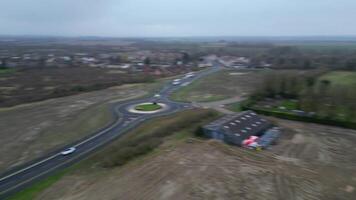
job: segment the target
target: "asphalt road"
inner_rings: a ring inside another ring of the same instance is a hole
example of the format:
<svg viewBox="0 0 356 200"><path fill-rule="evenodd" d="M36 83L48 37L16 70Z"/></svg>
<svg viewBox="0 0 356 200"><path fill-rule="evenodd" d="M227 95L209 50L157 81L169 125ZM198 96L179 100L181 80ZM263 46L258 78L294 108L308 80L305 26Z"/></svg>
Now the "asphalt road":
<svg viewBox="0 0 356 200"><path fill-rule="evenodd" d="M192 104L175 102L169 99L170 95L176 90L189 84L193 81L202 77L220 70L219 66L216 66L208 70L196 73L194 77L182 79L180 85L173 85L172 83L168 83L163 87L159 93L160 97L154 97L115 103L111 108L112 113L116 120L109 126L81 140L68 145L62 149L54 151L43 157L10 170L0 175L0 200L5 199L14 194L30 186L36 182L49 176L57 171L65 168L85 158L91 153L108 143L116 139L130 130L136 127L145 121L156 117L173 114L173 113L193 108ZM131 105L147 102L153 102L153 101L167 105L167 108L159 112L150 114L134 113L130 112L128 109ZM74 147L77 149L74 153L67 155L61 155L61 151L70 147Z"/></svg>

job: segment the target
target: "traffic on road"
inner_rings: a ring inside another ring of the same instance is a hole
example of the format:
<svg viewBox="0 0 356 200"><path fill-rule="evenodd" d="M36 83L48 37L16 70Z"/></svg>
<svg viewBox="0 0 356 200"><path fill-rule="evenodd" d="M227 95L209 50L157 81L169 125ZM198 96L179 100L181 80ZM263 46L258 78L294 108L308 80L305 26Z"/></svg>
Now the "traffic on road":
<svg viewBox="0 0 356 200"><path fill-rule="evenodd" d="M175 102L169 99L170 95L176 90L188 84L197 79L220 70L217 66L207 70L200 72L186 74L182 78L174 80L171 84L166 84L160 92L149 98L135 100L131 100L124 102L119 102L111 106L112 112L116 120L114 123L90 136L72 144L60 150L54 152L48 155L4 173L0 177L0 199L3 199L29 186L35 182L49 176L58 170L63 169L83 159L96 150L121 136L145 121L152 118L172 114L179 111L194 108L191 104L187 103ZM165 104L168 108L156 113L149 114L131 113L127 107L144 102L155 102Z"/></svg>

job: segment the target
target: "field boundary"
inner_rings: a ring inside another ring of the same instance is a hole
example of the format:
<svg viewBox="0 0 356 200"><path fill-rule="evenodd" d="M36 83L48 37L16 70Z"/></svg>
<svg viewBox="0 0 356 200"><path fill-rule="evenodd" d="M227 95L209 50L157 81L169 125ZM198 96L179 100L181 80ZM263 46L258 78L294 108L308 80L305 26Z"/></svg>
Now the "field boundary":
<svg viewBox="0 0 356 200"><path fill-rule="evenodd" d="M241 105L242 110L251 110L259 114L265 115L267 116L271 116L284 119L297 121L313 123L321 124L326 125L336 126L345 128L354 129L356 130L356 123L354 122L337 120L326 118L319 117L303 116L298 115L289 113L274 111L272 111L264 109L260 109L245 105Z"/></svg>

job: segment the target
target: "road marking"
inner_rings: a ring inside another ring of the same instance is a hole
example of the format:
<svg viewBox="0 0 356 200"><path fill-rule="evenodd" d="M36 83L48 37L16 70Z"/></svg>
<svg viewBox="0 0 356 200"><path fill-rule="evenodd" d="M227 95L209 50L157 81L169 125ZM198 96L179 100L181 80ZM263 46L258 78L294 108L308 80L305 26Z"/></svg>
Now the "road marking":
<svg viewBox="0 0 356 200"><path fill-rule="evenodd" d="M74 160L75 158L79 158L79 156L84 155L84 154L89 152L95 149L99 146L105 143L106 142L99 144L96 146L91 147L93 148L86 149L88 150L81 152L83 153L76 154L76 157L72 157L72 158L65 161L64 161L58 165L43 172L26 180L26 181L20 183L6 190L2 191L1 191L0 195L5 194L5 193L14 189L31 181L43 175L44 174L48 173L48 172L56 169L61 166L62 166L67 163ZM107 141L109 141L115 138L120 135L114 135L107 139L111 139ZM145 121L143 118L142 120L138 120L141 121ZM124 132L128 130L122 130ZM122 134L121 132L120 134Z"/></svg>
<svg viewBox="0 0 356 200"><path fill-rule="evenodd" d="M8 175L4 177L0 178L0 181L6 180L8 178L18 174L22 172L32 168L58 156L61 153L57 153L57 154L51 156L45 159L31 165L25 168ZM63 162L63 164L55 166L55 167L45 171L36 176L33 177L15 186L11 187L11 188L1 192L0 194L3 194L7 192L36 178L44 174L53 169L55 169L62 165L71 161L75 158L73 156L73 158ZM120 117L113 125L101 131L97 134L73 146L73 147L77 147L93 139L102 135L106 132L111 129L123 120ZM211 73L202 73L199 77L197 76L194 80L200 79L202 76L210 74ZM78 154L78 156L83 154L88 152L98 147L94 147L82 153L82 154ZM168 91L167 94L168 96L171 95L172 91ZM117 109L119 108L114 108L115 113L116 112L121 112ZM125 127L130 123L129 121L127 125L126 122L122 125ZM173 87L173 90L181 88L182 87L176 87L178 88ZM122 106L126 106L126 104L125 104L121 105ZM142 120L137 120L140 121L145 121L144 119ZM213 72L217 71L219 70L213 70L215 71ZM130 105L130 103L126 103L129 105ZM156 115L159 116L161 115Z"/></svg>
<svg viewBox="0 0 356 200"><path fill-rule="evenodd" d="M39 165L60 155L60 153L58 153L56 154L51 156L45 159L31 165L25 168L19 170L15 172L4 177L0 178L0 182L9 178L25 171ZM77 147L83 144L88 142L93 139L102 135L107 131L111 129L112 129L113 126L115 126L122 121L122 118L119 118L113 125L109 127L95 135L73 146L73 147Z"/></svg>
<svg viewBox="0 0 356 200"><path fill-rule="evenodd" d="M77 147L93 139L102 135L106 132L111 129L115 126L122 121L122 118L119 118L113 125L103 130L97 134L79 143L73 146L76 147Z"/></svg>
<svg viewBox="0 0 356 200"><path fill-rule="evenodd" d="M79 156L84 155L84 154L89 152L98 147L99 146L95 146L79 154L77 154L77 156L62 162L61 164L54 166L54 167L47 170L37 175L30 178L25 181L18 184L8 189L3 191L0 193L1 195L6 193L7 192L12 190L31 181L43 175L44 174L48 173L50 171L54 170L63 165L69 163L69 162L74 160L75 158L79 158ZM110 139L112 139L111 137Z"/></svg>
<svg viewBox="0 0 356 200"><path fill-rule="evenodd" d="M8 178L18 174L29 169L34 167L45 162L54 158L58 156L61 153L57 153L57 154L51 156L45 159L31 165L25 168L15 172L11 174L1 178L0 181L2 181Z"/></svg>

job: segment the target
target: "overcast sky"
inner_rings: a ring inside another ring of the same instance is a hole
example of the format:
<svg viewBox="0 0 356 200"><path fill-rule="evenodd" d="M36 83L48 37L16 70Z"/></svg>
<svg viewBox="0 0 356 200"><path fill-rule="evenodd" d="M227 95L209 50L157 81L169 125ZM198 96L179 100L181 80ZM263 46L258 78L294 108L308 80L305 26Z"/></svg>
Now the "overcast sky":
<svg viewBox="0 0 356 200"><path fill-rule="evenodd" d="M151 36L295 36L318 35L356 35L356 0L0 0L0 35L14 34L19 35L44 35L67 36L116 36L120 37Z"/></svg>

